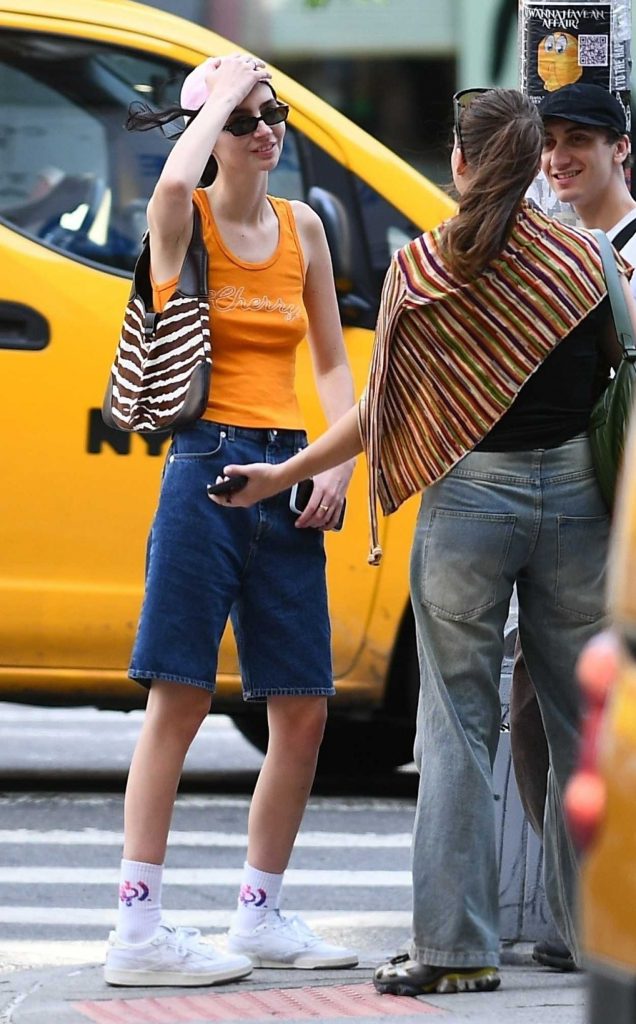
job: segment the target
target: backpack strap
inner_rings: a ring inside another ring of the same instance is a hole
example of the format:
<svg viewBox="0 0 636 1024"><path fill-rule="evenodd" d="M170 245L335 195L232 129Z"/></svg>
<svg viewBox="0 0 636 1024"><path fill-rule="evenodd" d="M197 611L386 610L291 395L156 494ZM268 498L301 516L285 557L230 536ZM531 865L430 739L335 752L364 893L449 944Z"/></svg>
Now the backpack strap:
<svg viewBox="0 0 636 1024"><path fill-rule="evenodd" d="M593 229L591 232L595 237L599 245L605 279L617 337L626 357L632 360L636 359L636 347L634 341L631 319L623 291L621 282L612 245L604 232L599 229Z"/></svg>

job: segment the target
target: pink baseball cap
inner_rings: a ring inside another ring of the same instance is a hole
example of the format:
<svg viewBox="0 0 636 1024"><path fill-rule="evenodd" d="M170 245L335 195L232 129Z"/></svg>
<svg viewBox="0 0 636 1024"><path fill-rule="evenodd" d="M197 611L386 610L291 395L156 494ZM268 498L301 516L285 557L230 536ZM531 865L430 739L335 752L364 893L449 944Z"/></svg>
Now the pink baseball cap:
<svg viewBox="0 0 636 1024"><path fill-rule="evenodd" d="M206 77L209 71L214 68L217 57L210 57L197 66L188 74L183 83L180 94L180 104L183 109L197 111L203 106L209 95L209 91L206 81ZM264 83L268 85L274 96L277 96L269 79L263 79Z"/></svg>
<svg viewBox="0 0 636 1024"><path fill-rule="evenodd" d="M212 57L205 60L191 71L185 79L180 92L180 104L182 108L189 110L199 110L208 98L209 92L206 82L206 76L213 67L217 58Z"/></svg>

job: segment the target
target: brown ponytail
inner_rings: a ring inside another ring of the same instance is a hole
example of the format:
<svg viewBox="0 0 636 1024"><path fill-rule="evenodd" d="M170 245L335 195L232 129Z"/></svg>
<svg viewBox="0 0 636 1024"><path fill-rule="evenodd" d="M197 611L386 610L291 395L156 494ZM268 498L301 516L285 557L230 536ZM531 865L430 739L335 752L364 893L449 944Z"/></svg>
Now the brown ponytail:
<svg viewBox="0 0 636 1024"><path fill-rule="evenodd" d="M516 90L492 89L477 96L461 114L461 139L463 155L471 175L469 183L459 200L459 212L446 224L440 243L442 254L452 272L465 281L477 275L500 254L507 241L526 191L537 173L543 144L543 128L540 116L531 100Z"/></svg>

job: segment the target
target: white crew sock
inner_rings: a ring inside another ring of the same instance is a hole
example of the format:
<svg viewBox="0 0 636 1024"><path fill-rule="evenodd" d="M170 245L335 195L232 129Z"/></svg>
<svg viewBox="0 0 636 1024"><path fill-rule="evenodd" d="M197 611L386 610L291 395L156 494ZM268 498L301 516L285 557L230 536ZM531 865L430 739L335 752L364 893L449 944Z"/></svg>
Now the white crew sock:
<svg viewBox="0 0 636 1024"><path fill-rule="evenodd" d="M257 927L265 918L268 912L278 909L284 875L264 872L250 866L246 860L244 867L242 883L239 892L235 924L239 930L251 930Z"/></svg>
<svg viewBox="0 0 636 1024"><path fill-rule="evenodd" d="M161 922L161 893L163 865L150 864L122 859L121 863L118 914L116 930L118 937L125 942L135 944L147 942L157 931Z"/></svg>

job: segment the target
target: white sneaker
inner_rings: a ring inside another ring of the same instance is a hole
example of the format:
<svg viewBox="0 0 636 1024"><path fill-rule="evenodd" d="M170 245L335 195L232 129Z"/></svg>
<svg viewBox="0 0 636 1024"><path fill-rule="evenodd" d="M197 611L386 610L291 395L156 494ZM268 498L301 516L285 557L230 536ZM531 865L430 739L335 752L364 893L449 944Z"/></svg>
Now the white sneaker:
<svg viewBox="0 0 636 1024"><path fill-rule="evenodd" d="M241 953L249 957L254 967L279 968L290 967L302 969L312 969L334 967L352 967L358 965L358 957L354 952L343 947L328 944L318 937L299 916L284 918L278 910L268 913L264 921L251 931L241 931L231 926L228 936L228 948L235 953Z"/></svg>
<svg viewBox="0 0 636 1024"><path fill-rule="evenodd" d="M250 974L253 965L246 956L221 954L210 945L198 941L200 931L190 928L175 928L162 924L156 934L148 942L140 944L129 944L120 939L114 931L110 933L104 972L106 984L125 986L201 986L236 980Z"/></svg>

